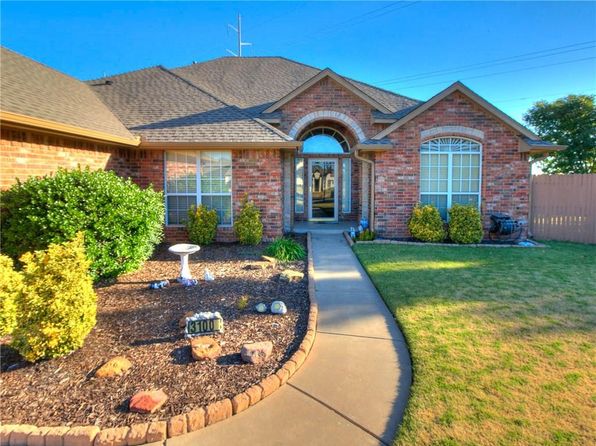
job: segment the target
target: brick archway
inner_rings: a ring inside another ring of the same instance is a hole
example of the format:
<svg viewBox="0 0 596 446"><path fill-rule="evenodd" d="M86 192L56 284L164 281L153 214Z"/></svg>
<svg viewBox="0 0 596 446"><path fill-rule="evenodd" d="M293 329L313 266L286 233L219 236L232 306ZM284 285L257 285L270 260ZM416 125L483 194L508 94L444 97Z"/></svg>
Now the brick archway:
<svg viewBox="0 0 596 446"><path fill-rule="evenodd" d="M359 143L366 139L364 132L358 124L358 123L348 116L342 113L333 111L323 110L325 111L318 111L309 113L298 120L292 127L288 135L295 139L299 134L301 130L311 123L320 120L330 120L339 122L349 128L358 139Z"/></svg>

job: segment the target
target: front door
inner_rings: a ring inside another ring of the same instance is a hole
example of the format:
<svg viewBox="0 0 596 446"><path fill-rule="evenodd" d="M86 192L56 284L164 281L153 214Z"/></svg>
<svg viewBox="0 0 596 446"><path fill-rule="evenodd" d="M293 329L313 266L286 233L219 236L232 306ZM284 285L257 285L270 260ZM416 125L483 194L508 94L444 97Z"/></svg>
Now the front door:
<svg viewBox="0 0 596 446"><path fill-rule="evenodd" d="M335 181L336 181L337 163L337 159L309 159L309 219L312 221L337 221L337 191Z"/></svg>

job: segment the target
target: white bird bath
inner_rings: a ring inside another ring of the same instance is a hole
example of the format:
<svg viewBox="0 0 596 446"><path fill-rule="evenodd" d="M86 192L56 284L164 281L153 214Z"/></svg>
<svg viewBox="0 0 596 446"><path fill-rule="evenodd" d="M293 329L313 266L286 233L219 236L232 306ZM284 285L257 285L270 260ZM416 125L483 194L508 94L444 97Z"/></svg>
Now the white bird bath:
<svg viewBox="0 0 596 446"><path fill-rule="evenodd" d="M200 250L200 246L192 244L177 244L169 247L169 251L172 253L180 256L181 268L180 275L179 279L193 279L189 267L188 260L189 255L194 253Z"/></svg>

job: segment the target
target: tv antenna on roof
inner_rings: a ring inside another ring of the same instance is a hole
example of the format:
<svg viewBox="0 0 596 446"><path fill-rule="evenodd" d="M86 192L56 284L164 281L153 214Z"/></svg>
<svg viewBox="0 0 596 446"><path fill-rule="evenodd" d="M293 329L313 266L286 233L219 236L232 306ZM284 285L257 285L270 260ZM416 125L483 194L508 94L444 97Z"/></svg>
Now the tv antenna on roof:
<svg viewBox="0 0 596 446"><path fill-rule="evenodd" d="M243 42L242 39L242 29L241 16L239 13L237 16L237 27L236 27L228 23L228 27L232 29L233 31L237 33L237 52L234 52L228 49L226 49L227 52L236 57L242 57L242 46L249 46L253 43Z"/></svg>

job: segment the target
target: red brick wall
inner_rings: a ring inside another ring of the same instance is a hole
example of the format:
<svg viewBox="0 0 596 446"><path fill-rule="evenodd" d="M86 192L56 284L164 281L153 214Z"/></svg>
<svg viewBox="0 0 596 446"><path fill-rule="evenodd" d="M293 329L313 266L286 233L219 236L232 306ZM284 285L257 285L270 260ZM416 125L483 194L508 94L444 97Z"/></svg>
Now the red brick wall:
<svg viewBox="0 0 596 446"><path fill-rule="evenodd" d="M482 143L482 176L481 209L483 214L485 227L489 224L488 214L493 211L509 212L515 218L528 218L528 187L529 165L526 159L518 151L518 139L514 131L459 92L455 92L447 97L413 120L389 135L395 147L392 151L375 153L376 183L375 196L376 216L376 229L382 235L388 237L403 237L408 235L407 224L412 208L419 199L419 149L422 141L420 135L421 131L440 126L464 126L483 131L484 139L478 141ZM449 134L433 136L466 136Z"/></svg>
<svg viewBox="0 0 596 446"><path fill-rule="evenodd" d="M93 169L101 169L114 170L119 176L128 177L144 188L151 184L159 191L163 190L164 178L164 150L139 150L100 144L72 138L49 135L39 132L12 129L3 127L1 132L0 147L0 188L6 189L16 182L16 177L23 180L30 176L40 176L53 173L60 167L71 168L88 166ZM282 218L283 189L282 176L281 152L277 150L234 150L233 155L233 193L232 198L234 216L238 215L242 198L246 192L250 199L255 201L261 211L264 225L264 237L271 239L281 235L283 231ZM167 241L187 241L186 230L181 227L165 227L165 233ZM233 228L219 228L218 233L218 241L234 241Z"/></svg>
<svg viewBox="0 0 596 446"><path fill-rule="evenodd" d="M239 215L242 200L245 195L254 202L261 212L261 216L264 227L263 236L265 240L271 240L283 234L283 198L282 159L281 150L232 150L232 192L233 220ZM167 240L173 242L180 242L187 241L187 233L184 227L167 226L165 230ZM217 240L226 242L235 240L234 232L232 227L220 227L217 233ZM163 175L163 168L160 173Z"/></svg>

